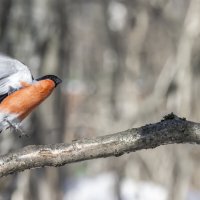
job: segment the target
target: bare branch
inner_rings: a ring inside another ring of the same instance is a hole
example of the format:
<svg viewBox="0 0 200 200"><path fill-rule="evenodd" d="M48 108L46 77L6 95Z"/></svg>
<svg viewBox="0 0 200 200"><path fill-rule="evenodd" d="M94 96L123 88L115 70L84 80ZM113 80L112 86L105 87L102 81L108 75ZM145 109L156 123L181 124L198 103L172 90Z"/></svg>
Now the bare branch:
<svg viewBox="0 0 200 200"><path fill-rule="evenodd" d="M142 127L129 129L128 130L113 134L90 139L85 139L73 141L71 144L63 144L65 143L46 145L34 145L25 147L15 152L0 156L0 177L10 174L28 169L49 166L61 166L70 163L92 159L113 156L120 156L126 153L132 152L143 149L155 148L157 146L175 143L200 143L200 124L198 123L188 121L178 117L173 114L169 114L160 122L153 124L146 125Z"/></svg>

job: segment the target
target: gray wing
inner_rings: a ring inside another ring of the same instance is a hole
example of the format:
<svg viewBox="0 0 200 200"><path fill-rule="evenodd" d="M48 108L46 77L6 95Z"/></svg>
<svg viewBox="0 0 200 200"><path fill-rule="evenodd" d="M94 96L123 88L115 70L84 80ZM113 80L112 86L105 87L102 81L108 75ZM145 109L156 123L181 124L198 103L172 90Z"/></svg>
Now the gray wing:
<svg viewBox="0 0 200 200"><path fill-rule="evenodd" d="M14 63L15 60L4 56L0 55L0 80L1 81L4 79L17 72L17 70ZM0 84L2 83L0 82Z"/></svg>
<svg viewBox="0 0 200 200"><path fill-rule="evenodd" d="M12 90L16 90L20 88L20 81L30 82L32 80L31 75L31 74L28 68L20 62L14 59L1 55L0 56L0 95L1 95L12 92Z"/></svg>

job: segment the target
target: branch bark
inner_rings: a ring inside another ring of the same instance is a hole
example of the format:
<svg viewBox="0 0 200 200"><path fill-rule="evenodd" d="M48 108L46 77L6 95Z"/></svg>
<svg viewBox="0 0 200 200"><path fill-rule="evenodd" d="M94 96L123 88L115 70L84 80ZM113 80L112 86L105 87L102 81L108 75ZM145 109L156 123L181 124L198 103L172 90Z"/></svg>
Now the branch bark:
<svg viewBox="0 0 200 200"><path fill-rule="evenodd" d="M134 152L143 149L155 148L161 145L176 143L193 143L200 144L200 124L194 122L188 121L184 118L180 118L172 113L163 118L161 121L154 124L150 124L137 128L130 129L114 134L88 139L76 140L69 144L59 143L61 144L39 145L34 145L28 146L14 152L0 156L0 177L1 177L28 169L50 166L56 167L75 162L92 159L113 156L120 156L125 153Z"/></svg>

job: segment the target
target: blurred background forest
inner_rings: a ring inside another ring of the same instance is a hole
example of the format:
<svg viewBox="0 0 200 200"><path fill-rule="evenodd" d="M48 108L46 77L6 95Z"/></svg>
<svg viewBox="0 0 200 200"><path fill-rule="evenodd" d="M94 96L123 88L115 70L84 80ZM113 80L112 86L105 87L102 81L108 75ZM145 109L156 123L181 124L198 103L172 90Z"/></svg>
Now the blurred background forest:
<svg viewBox="0 0 200 200"><path fill-rule="evenodd" d="M200 110L199 106L200 90L200 0L194 0L95 0L0 0L0 52L20 60L30 68L35 77L47 74L55 74L62 78L63 82L56 90L53 95L32 114L24 123L24 128L30 134L29 138L19 138L17 134L6 133L0 134L0 153L3 154L29 144L45 144L61 142L69 143L73 140L88 137L92 137L112 133L158 121L166 114L172 112L190 120L200 121ZM200 199L200 150L198 146L192 145L169 145L159 147L155 149L145 150L115 158L100 159L72 164L59 168L46 168L30 170L0 179L0 200L36 200L55 200L59 199L70 200L191 200Z"/></svg>

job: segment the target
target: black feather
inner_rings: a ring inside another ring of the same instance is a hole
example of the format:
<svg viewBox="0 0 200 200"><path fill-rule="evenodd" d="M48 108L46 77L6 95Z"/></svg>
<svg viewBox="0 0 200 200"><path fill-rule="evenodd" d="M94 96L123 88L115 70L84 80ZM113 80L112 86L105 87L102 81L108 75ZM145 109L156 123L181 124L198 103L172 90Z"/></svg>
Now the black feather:
<svg viewBox="0 0 200 200"><path fill-rule="evenodd" d="M5 94L1 95L0 96L0 104L8 95L8 93Z"/></svg>

